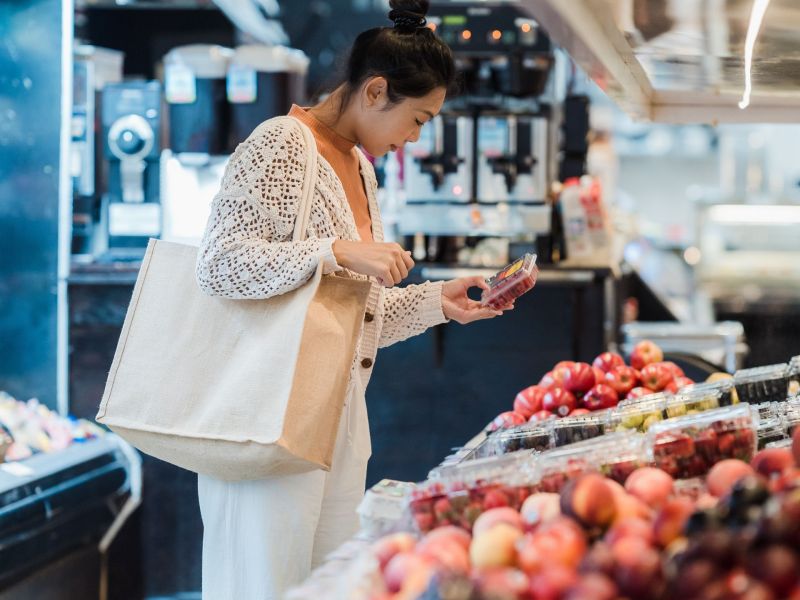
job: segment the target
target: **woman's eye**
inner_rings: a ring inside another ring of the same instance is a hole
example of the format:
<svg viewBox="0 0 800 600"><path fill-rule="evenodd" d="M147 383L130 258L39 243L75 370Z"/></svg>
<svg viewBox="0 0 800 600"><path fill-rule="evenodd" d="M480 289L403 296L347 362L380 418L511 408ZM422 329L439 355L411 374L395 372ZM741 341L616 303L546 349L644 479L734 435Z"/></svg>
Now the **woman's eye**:
<svg viewBox="0 0 800 600"><path fill-rule="evenodd" d="M421 127L425 124L418 119L415 119L416 123L418 127Z"/></svg>

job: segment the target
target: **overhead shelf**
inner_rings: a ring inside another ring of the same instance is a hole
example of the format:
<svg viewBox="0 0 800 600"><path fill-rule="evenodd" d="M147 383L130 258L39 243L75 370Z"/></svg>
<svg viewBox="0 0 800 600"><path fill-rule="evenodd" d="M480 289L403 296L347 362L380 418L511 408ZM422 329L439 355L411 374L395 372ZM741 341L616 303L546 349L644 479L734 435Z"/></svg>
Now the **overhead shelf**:
<svg viewBox="0 0 800 600"><path fill-rule="evenodd" d="M547 32L621 108L637 119L669 123L800 122L800 18L800 4L793 0L770 0L754 48L752 63L752 94L748 108L740 109L738 105L745 87L745 43L753 5L753 0L672 0L661 2L632 0L519 0Z"/></svg>

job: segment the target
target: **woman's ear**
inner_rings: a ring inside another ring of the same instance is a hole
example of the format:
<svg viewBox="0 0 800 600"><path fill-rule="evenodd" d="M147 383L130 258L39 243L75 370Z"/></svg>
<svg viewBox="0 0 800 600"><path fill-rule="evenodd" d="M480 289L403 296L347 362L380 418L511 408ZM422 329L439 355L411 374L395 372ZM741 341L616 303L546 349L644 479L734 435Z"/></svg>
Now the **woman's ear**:
<svg viewBox="0 0 800 600"><path fill-rule="evenodd" d="M363 96L366 109L383 109L388 101L388 82L384 77L376 76L371 78L365 83Z"/></svg>

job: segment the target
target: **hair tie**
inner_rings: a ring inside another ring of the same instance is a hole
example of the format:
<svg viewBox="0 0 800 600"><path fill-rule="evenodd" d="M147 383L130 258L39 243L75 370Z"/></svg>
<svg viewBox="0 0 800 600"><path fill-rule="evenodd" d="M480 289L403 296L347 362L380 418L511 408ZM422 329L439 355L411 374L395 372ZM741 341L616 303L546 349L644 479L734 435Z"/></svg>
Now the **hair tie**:
<svg viewBox="0 0 800 600"><path fill-rule="evenodd" d="M427 22L426 18L418 13L408 11L392 10L389 14L389 19L394 22L394 27L400 30L414 31L426 26Z"/></svg>

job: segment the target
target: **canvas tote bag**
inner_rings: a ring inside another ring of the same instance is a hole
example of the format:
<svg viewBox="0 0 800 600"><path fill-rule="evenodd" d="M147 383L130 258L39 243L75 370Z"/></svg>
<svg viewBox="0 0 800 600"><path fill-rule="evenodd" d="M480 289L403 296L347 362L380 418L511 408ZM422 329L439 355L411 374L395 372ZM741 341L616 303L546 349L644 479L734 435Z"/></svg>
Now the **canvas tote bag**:
<svg viewBox="0 0 800 600"><path fill-rule="evenodd" d="M184 468L225 480L256 479L330 468L339 423L370 286L369 282L333 275L323 276L321 263L309 282L286 294L262 300L235 300L206 296L199 288L194 275L198 248L151 239L138 276L103 395L97 418L141 451ZM308 224L317 166L316 142L307 127L300 122L309 155L293 240L302 240Z"/></svg>

